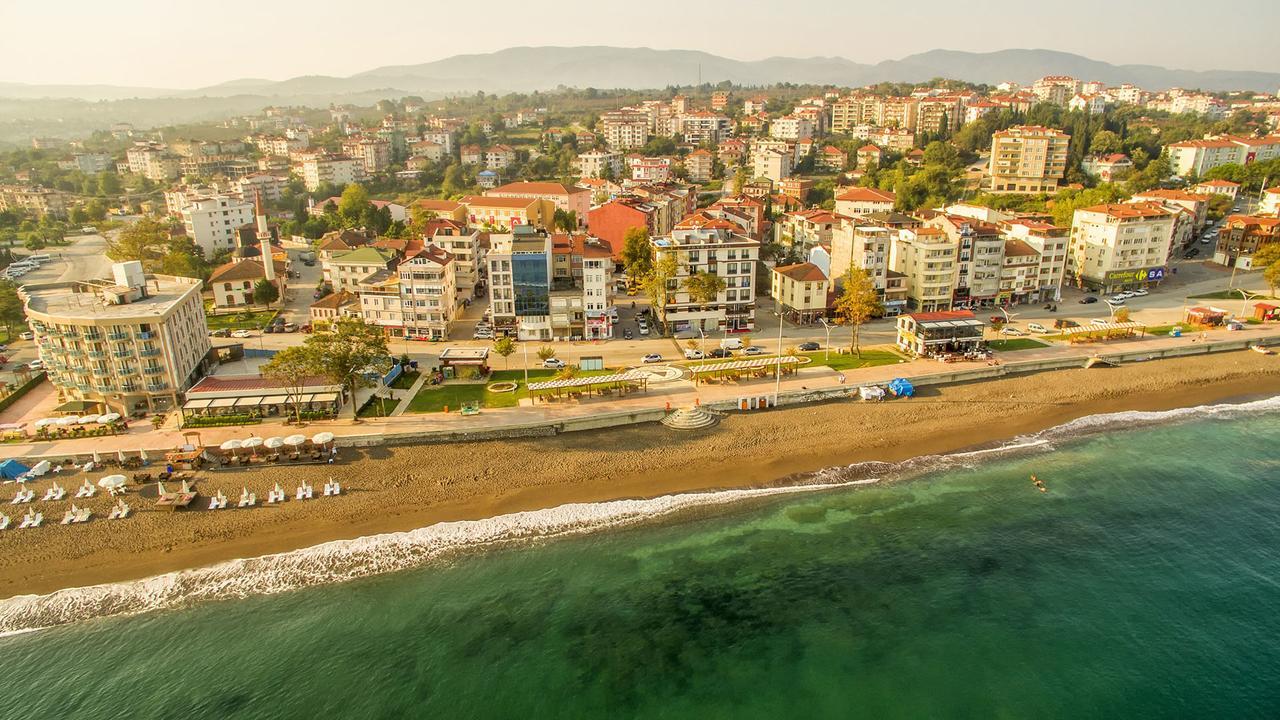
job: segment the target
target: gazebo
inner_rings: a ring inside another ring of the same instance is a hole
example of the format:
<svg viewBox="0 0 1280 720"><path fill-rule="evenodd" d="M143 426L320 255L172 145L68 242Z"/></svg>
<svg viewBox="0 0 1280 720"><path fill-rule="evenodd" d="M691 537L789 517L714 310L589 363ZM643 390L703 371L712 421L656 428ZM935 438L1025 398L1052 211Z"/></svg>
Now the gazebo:
<svg viewBox="0 0 1280 720"><path fill-rule="evenodd" d="M606 375L594 375L530 383L528 389L530 397L534 399L541 397L545 400L550 396L559 396L564 395L577 396L585 393L589 395L593 392L604 395L617 391L623 394L638 391L647 391L648 373L635 370L629 370L625 372Z"/></svg>
<svg viewBox="0 0 1280 720"><path fill-rule="evenodd" d="M1193 324L1209 326L1217 326L1222 324L1225 320L1228 314L1226 310L1220 308L1196 306L1186 309L1186 321Z"/></svg>
<svg viewBox="0 0 1280 720"><path fill-rule="evenodd" d="M1094 340L1106 340L1118 337L1129 337L1136 333L1145 334L1146 325L1143 323L1130 321L1124 322L1095 323L1062 329L1061 334L1071 342L1082 342Z"/></svg>
<svg viewBox="0 0 1280 720"><path fill-rule="evenodd" d="M800 358L793 356L780 356L782 357L758 358L722 362L691 366L689 369L695 381L711 379L737 379L745 375L752 375L758 377L766 377L775 372L775 368L780 367L782 373L794 373L801 362Z"/></svg>

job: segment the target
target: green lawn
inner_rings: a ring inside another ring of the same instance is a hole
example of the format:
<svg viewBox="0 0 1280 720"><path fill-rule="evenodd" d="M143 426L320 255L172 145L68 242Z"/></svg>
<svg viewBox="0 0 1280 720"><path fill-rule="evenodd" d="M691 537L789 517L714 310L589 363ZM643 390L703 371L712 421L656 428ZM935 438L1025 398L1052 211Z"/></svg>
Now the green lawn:
<svg viewBox="0 0 1280 720"><path fill-rule="evenodd" d="M1223 290L1209 293L1187 296L1192 299L1243 300L1240 290ZM1247 300L1252 301L1271 300L1275 300L1276 298L1264 295L1250 295Z"/></svg>
<svg viewBox="0 0 1280 720"><path fill-rule="evenodd" d="M1048 344L1033 338L1004 338L995 340L989 341L989 347L993 350L1004 352L1010 352L1024 350L1036 349L1049 346Z"/></svg>
<svg viewBox="0 0 1280 720"><path fill-rule="evenodd" d="M457 412L464 403L477 403L483 408L501 408L517 406L521 398L527 397L527 391L524 386L525 373L523 369L492 371L488 383L447 383L443 385L424 385L415 396L406 410L407 413L419 413L440 412L447 406L451 412ZM552 379L558 371L542 368L531 368L528 372L529 382L538 382ZM486 385L498 382L515 382L520 386L513 392L497 393L487 391ZM619 371L615 367L606 369L580 372L579 376L584 377L612 374Z"/></svg>
<svg viewBox="0 0 1280 720"><path fill-rule="evenodd" d="M800 353L812 359L812 365L823 365L839 371L895 364L905 359L894 351L879 349L862 349L861 357L847 353L836 353L834 347L829 355L823 350Z"/></svg>
<svg viewBox="0 0 1280 720"><path fill-rule="evenodd" d="M218 315L209 314L206 310L206 319L208 330L214 330L225 329L229 330L248 329L260 330L266 327L277 314L275 310L254 311L256 312L229 313Z"/></svg>
<svg viewBox="0 0 1280 720"><path fill-rule="evenodd" d="M384 397L377 397L364 405L357 413L358 417L363 418L370 418L387 417L399 405L399 400L394 401Z"/></svg>
<svg viewBox="0 0 1280 720"><path fill-rule="evenodd" d="M390 387L393 389L399 389L406 390L411 388L420 375L419 371L410 370L403 373L392 382Z"/></svg>

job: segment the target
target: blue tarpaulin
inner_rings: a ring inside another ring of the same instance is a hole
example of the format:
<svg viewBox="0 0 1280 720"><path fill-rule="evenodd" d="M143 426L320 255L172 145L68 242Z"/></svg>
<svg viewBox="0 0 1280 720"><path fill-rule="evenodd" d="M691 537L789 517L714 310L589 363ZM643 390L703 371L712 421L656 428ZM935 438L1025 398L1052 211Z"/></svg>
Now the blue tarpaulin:
<svg viewBox="0 0 1280 720"><path fill-rule="evenodd" d="M16 460L12 459L7 459L0 463L0 477L7 479L16 479L21 475L29 471L29 468Z"/></svg>
<svg viewBox="0 0 1280 720"><path fill-rule="evenodd" d="M910 381L904 378L895 378L889 382L888 387L890 392L897 397L910 397L914 395L914 388Z"/></svg>

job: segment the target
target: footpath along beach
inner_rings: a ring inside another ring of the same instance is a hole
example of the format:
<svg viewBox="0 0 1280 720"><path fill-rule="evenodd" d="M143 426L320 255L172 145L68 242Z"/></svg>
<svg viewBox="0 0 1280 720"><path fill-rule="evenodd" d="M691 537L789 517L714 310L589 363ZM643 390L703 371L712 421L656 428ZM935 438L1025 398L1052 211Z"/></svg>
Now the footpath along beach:
<svg viewBox="0 0 1280 720"><path fill-rule="evenodd" d="M329 541L418 528L443 521L481 518L572 503L650 497L681 492L785 483L799 474L869 460L894 462L917 456L949 452L1033 433L1083 416L1132 410L1164 410L1280 393L1280 358L1249 352L1234 352L1090 370L1063 370L923 390L917 398L875 404L840 401L728 417L714 429L686 435L654 423L544 438L348 449L341 464L200 473L197 488L206 496L220 490L233 497L245 486L262 498L276 482L290 493L303 479L318 487L331 477L342 481L345 495L246 510L162 512L131 494L135 515L124 522L97 521L69 527L55 525L3 535L7 551L0 558L0 596L46 593L58 589L134 579L241 558L288 551ZM101 496L85 503L101 518L112 501ZM61 484L75 488L81 479L63 475Z"/></svg>

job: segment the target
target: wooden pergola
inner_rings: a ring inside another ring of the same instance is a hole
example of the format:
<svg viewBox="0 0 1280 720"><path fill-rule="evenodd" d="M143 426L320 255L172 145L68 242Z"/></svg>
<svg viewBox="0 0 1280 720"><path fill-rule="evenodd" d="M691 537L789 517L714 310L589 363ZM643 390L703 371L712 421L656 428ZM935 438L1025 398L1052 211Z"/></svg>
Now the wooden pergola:
<svg viewBox="0 0 1280 720"><path fill-rule="evenodd" d="M550 396L559 397L563 395L577 396L585 393L589 395L595 393L604 395L609 394L616 390L622 393L638 391L647 391L648 373L634 370L630 370L622 373L578 377L530 383L528 389L530 397L534 399L541 397L546 400Z"/></svg>
<svg viewBox="0 0 1280 720"><path fill-rule="evenodd" d="M1071 342L1076 342L1099 339L1105 340L1117 337L1127 337L1137 334L1145 334L1146 324L1138 322L1110 322L1085 325L1063 329L1061 333Z"/></svg>
<svg viewBox="0 0 1280 720"><path fill-rule="evenodd" d="M693 376L695 383L709 378L715 379L728 378L735 379L745 375L754 375L758 377L765 377L775 371L775 367L780 367L782 373L794 373L800 364L800 358L793 356L779 356L781 357L756 358L690 366L689 369Z"/></svg>

